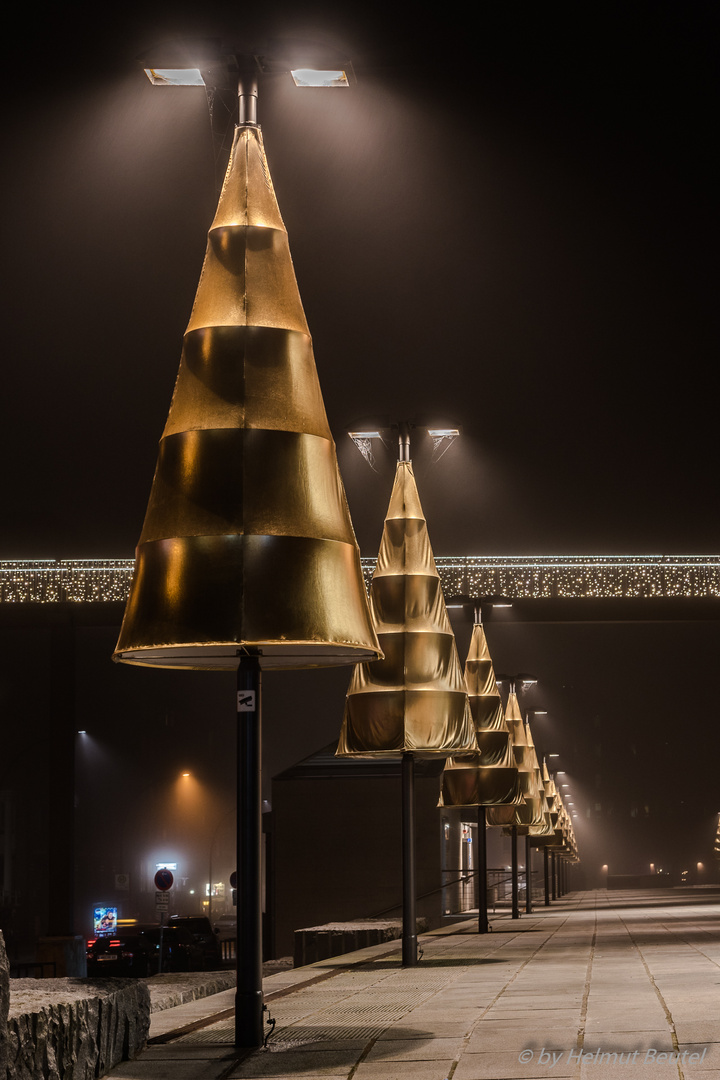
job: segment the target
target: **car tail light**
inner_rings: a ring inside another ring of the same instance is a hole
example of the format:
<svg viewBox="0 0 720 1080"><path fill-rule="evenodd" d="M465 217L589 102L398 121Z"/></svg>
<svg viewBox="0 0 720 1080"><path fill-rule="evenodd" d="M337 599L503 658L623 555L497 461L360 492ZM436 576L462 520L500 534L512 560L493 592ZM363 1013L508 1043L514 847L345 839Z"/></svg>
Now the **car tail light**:
<svg viewBox="0 0 720 1080"><path fill-rule="evenodd" d="M97 939L88 939L87 944L88 947L91 947L95 945Z"/></svg>
<svg viewBox="0 0 720 1080"><path fill-rule="evenodd" d="M110 947L118 947L122 944L121 940L117 939L114 939L109 942Z"/></svg>

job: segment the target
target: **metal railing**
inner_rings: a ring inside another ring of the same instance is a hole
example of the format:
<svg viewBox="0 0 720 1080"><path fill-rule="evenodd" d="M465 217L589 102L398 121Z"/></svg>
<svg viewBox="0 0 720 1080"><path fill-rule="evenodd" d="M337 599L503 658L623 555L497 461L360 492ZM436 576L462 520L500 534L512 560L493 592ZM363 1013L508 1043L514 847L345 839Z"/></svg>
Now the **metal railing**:
<svg viewBox="0 0 720 1080"><path fill-rule="evenodd" d="M477 907L476 879L479 872L476 868L461 872L461 877L445 882L441 887L444 891L457 884L470 885L470 889L458 891L453 904L452 892L448 895L443 907L444 912L451 915L458 914ZM487 899L488 909L494 912L500 904L511 901L512 875L506 868L487 868ZM518 872L518 893L525 895L527 875L525 869ZM535 896L539 871L531 870L531 891ZM459 872L451 870L443 870L442 874ZM446 910L450 904L450 911Z"/></svg>

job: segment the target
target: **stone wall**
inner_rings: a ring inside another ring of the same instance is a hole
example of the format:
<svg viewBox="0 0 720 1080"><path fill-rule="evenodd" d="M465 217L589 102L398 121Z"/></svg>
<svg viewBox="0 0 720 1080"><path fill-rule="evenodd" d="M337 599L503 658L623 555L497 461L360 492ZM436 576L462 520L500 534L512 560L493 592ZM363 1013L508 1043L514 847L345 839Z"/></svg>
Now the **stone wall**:
<svg viewBox="0 0 720 1080"><path fill-rule="evenodd" d="M67 978L38 980L28 979L11 980L11 992L7 1030L7 1080L62 1080L66 1077L76 1080L92 1080L103 1075L122 1061L134 1058L146 1046L150 1016L150 997L147 985L142 981L115 979L92 980Z"/></svg>
<svg viewBox="0 0 720 1080"><path fill-rule="evenodd" d="M9 1009L9 965L6 953L2 931L0 931L0 1080L4 1080L7 1067L7 1021Z"/></svg>
<svg viewBox="0 0 720 1080"><path fill-rule="evenodd" d="M402 937L403 924L401 919L385 920L375 919L333 923L295 931L294 967L298 967L317 962L321 960L349 953L369 946L397 940ZM427 932L429 922L423 918L415 920L417 933Z"/></svg>

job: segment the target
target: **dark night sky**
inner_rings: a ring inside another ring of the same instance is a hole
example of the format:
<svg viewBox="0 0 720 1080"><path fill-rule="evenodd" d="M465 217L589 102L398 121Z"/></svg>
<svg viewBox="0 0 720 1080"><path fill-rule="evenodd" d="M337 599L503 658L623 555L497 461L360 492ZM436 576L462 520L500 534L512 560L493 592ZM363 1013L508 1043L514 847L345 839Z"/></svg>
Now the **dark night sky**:
<svg viewBox="0 0 720 1080"><path fill-rule="evenodd" d="M243 6L199 5L193 15L155 4L88 26L72 8L58 8L25 34L31 51L10 56L11 88L4 96L3 263L2 523L0 557L129 557L137 541L215 201L212 153L204 92L152 90L132 58L169 34L227 34L239 42L298 32L343 44L355 63L357 86L345 92L299 91L279 81L261 91L260 113L267 153L315 346L317 365L362 554L375 555L393 474L390 457L374 477L344 433L360 418L446 420L463 425L463 438L431 469L417 445L419 485L435 554L717 553L718 549L716 397L717 329L717 8L693 2L620 5L480 4L466 22L455 9L393 22L366 4L333 9L281 6L247 26ZM604 769L611 741L632 744L653 780L674 761L681 774L697 762L698 750L650 739L649 721L670 732L697 727L685 672L712 667L720 637L715 624L585 629L554 627L496 631L497 667L543 668L561 739L571 740L587 786L596 774L590 728L604 729ZM337 698L305 751L290 738L286 756L293 760L338 734L344 677L325 675ZM689 786L710 791L714 778L701 769ZM278 710L293 691L276 689Z"/></svg>

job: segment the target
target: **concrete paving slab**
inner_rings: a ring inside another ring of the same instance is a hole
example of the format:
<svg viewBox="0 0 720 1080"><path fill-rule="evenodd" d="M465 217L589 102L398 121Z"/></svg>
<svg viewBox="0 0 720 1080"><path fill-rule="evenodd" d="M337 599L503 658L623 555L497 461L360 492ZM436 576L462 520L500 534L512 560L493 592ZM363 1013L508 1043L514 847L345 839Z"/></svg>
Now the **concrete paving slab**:
<svg viewBox="0 0 720 1080"><path fill-rule="evenodd" d="M182 1053L168 1054L165 1048L161 1049L150 1047L134 1061L123 1063L110 1072L113 1080L216 1080L224 1074L234 1059L234 1055L226 1050L213 1052L212 1048L204 1048L198 1053L186 1048Z"/></svg>
<svg viewBox="0 0 720 1080"><path fill-rule="evenodd" d="M720 1043L720 1004L714 1020L703 1020L679 1021L674 1018L677 1037L680 1042L709 1044L710 1043Z"/></svg>
<svg viewBox="0 0 720 1080"><path fill-rule="evenodd" d="M639 1060L635 1063L613 1065L603 1064L581 1064L578 1071L579 1080L678 1080L678 1066L673 1064L644 1064Z"/></svg>
<svg viewBox="0 0 720 1080"><path fill-rule="evenodd" d="M446 1080L452 1064L452 1058L444 1061L417 1061L377 1062L373 1063L361 1062L353 1076L353 1080L407 1080L412 1077L416 1080Z"/></svg>
<svg viewBox="0 0 720 1080"><path fill-rule="evenodd" d="M234 987L220 993L198 999L176 1007L158 1012L151 1013L150 1024L150 1039L154 1038L183 1026L216 1014L220 1011L234 1006L236 992Z"/></svg>
<svg viewBox="0 0 720 1080"><path fill-rule="evenodd" d="M275 1078L288 1074L296 1077L319 1076L342 1076L344 1079L360 1057L357 1051L332 1050L327 1052L310 1051L308 1052L293 1049L285 1051L257 1051L244 1061L232 1072L232 1076L247 1078Z"/></svg>
<svg viewBox="0 0 720 1080"><path fill-rule="evenodd" d="M488 1052L463 1055L453 1075L453 1080L533 1080L538 1077L566 1078L574 1076L574 1067L559 1062L555 1067L539 1061L530 1059L522 1061L517 1053Z"/></svg>
<svg viewBox="0 0 720 1080"><path fill-rule="evenodd" d="M470 1025L463 1023L441 1022L430 1025L417 1023L414 1027L407 1017L403 1019L402 1025L394 1025L383 1032L378 1037L378 1042L417 1039L424 1039L431 1037L438 1039L459 1039L464 1037Z"/></svg>
<svg viewBox="0 0 720 1080"><path fill-rule="evenodd" d="M720 1043L716 1042L703 1042L691 1043L679 1042L679 1051L689 1052L687 1060L696 1068L703 1069L716 1069L720 1070ZM698 1054L700 1061L696 1058L690 1062L690 1054ZM720 1020L717 1025L720 1026Z"/></svg>
<svg viewBox="0 0 720 1080"><path fill-rule="evenodd" d="M368 1062L384 1061L393 1062L398 1061L453 1060L462 1047L462 1038L442 1038L430 1035L424 1040L420 1039L392 1040L376 1041L364 1060Z"/></svg>

